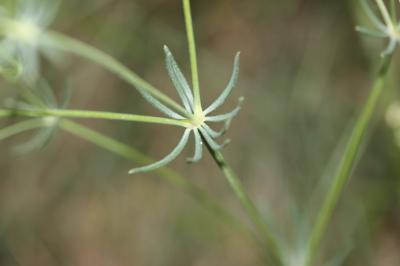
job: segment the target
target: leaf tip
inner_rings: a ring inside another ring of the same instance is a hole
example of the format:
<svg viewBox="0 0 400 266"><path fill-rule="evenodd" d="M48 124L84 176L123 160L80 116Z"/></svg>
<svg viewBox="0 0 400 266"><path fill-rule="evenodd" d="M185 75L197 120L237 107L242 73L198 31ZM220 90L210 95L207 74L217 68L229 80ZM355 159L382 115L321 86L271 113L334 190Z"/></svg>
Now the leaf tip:
<svg viewBox="0 0 400 266"><path fill-rule="evenodd" d="M129 170L128 174L131 175L138 173L138 170L136 169L132 169L130 170Z"/></svg>
<svg viewBox="0 0 400 266"><path fill-rule="evenodd" d="M167 45L164 45L163 47L164 51L167 55L171 55L172 54L170 50Z"/></svg>

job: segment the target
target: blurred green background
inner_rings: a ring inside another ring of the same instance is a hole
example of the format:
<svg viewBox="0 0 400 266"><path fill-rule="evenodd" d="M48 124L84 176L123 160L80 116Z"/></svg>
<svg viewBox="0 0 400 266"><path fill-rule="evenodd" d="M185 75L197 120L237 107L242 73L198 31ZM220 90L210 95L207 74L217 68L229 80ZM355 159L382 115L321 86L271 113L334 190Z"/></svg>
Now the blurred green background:
<svg viewBox="0 0 400 266"><path fill-rule="evenodd" d="M348 131L368 92L383 43L359 36L354 30L357 21L363 17L357 1L286 0L276 1L254 0L192 0L194 21L198 44L202 94L206 102L211 102L220 92L228 81L235 52L240 50L242 54L240 81L227 107L234 107L239 96L246 98L241 114L234 120L228 135L233 141L224 151L254 200L268 219L288 242L287 254L296 266L296 256L303 246L311 223L335 167ZM22 156L13 155L12 148L32 134L25 134L1 143L0 164L0 265L52 265L103 266L114 265L228 266L264 265L260 251L252 240L228 226L190 198L185 191L172 185L156 174L128 176L126 171L137 165L60 130L45 149ZM342 255L347 257L342 265L370 265L389 266L400 265L400 152L393 139L393 133L382 119L385 109L383 105L363 154L335 214L320 255L321 264ZM85 41L111 54L169 95L176 96L164 66L163 44L167 44L189 77L189 64L181 4L180 0L69 0L63 2L52 28ZM44 62L43 74L58 92L67 84L73 89L69 108L159 115L134 89L94 64L66 54L65 63L58 67ZM181 133L173 128L143 124L79 120L84 124L126 143L155 158L161 158L175 145ZM218 169L207 153L199 164L189 165L183 160L193 152L189 149L171 165L187 179L203 188L215 199L246 223L246 217ZM383 104L395 100L398 88L398 60L396 60ZM0 95L3 99L13 94L12 90L1 90ZM2 121L3 126L11 121Z"/></svg>

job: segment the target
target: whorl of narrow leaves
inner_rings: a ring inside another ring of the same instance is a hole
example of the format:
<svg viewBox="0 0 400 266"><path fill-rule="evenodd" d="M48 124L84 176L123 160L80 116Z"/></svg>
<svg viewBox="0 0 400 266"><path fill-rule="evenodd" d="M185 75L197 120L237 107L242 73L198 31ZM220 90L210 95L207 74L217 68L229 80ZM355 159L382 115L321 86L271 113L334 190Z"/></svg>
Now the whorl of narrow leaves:
<svg viewBox="0 0 400 266"><path fill-rule="evenodd" d="M227 129L232 119L239 113L240 109L241 98L237 107L229 113L211 116L207 116L225 103L226 100L230 95L238 80L240 59L240 53L237 53L234 62L233 71L227 86L220 95L210 106L200 113L196 112L197 108L192 89L183 74L168 47L164 45L165 58L168 73L173 84L186 111L194 116L190 119L186 118L175 112L144 91L140 91L146 100L161 112L174 119L183 120L187 121L189 126L185 130L183 135L177 146L166 157L159 161L147 166L131 169L130 174L151 171L166 165L175 159L181 153L188 142L189 136L193 132L194 137L195 149L193 157L186 160L192 163L201 160L203 149L203 139L213 150L218 150L224 147L230 140L226 140L223 144L218 144L215 139L222 136ZM212 129L206 122L225 122L224 128L218 132Z"/></svg>
<svg viewBox="0 0 400 266"><path fill-rule="evenodd" d="M380 12L382 20L376 15L368 1L369 0L361 0L361 4L364 11L367 16L375 29L370 29L365 27L359 26L356 27L356 30L371 37L378 38L388 38L389 42L385 50L381 54L382 57L386 56L393 53L397 45L400 41L400 22L397 21L397 17L396 13L395 6L392 6L392 11L390 14L383 0L375 0L377 6Z"/></svg>

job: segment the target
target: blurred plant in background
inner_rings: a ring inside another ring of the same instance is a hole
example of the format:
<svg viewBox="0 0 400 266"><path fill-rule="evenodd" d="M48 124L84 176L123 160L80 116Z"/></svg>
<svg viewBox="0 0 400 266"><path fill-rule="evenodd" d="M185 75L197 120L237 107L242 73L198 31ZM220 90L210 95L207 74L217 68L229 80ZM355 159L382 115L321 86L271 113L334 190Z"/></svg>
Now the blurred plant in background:
<svg viewBox="0 0 400 266"><path fill-rule="evenodd" d="M0 74L5 77L0 94L2 100L0 137L3 152L0 161L0 265L11 265L287 265L399 265L399 208L400 190L399 151L391 134L398 131L396 104L389 108L386 119L390 128L377 122L375 131L368 131L381 97L387 103L396 98L397 76L390 75L389 66L397 70L397 60L392 60L398 40L397 1L335 1L331 3L291 0L269 3L262 1L192 1L197 39L195 43L190 1L85 1L19 1L3 0L0 15ZM244 52L244 60L239 86L248 103L230 132L235 142L224 151L234 167L228 164L214 139L224 134L232 119L240 111L240 105L230 112L212 117L207 115L223 104L238 81L239 55L235 60L233 73L225 90L218 96L209 88L222 86L221 76L227 72L226 60L218 60L216 54L226 57L238 49ZM188 40L192 85L187 82L181 69L188 69L189 63L179 68L168 48L164 47L168 72L184 106L168 96L167 79L159 51L164 43L174 45L178 62L186 52L181 16L182 2ZM162 167L178 156L189 140L190 131L194 133L195 154L191 161L200 161L203 141L211 156L197 164L186 165L174 162L175 171ZM375 25L378 31L357 27L363 33L389 39L389 45L379 58L375 44L355 34L352 24L369 25ZM186 128L181 141L169 156L156 163L143 154L162 154L174 140L176 131L164 125ZM114 155L135 163L149 165L130 171L136 173L152 170L155 178L144 178L140 175L127 176L125 162ZM365 89L369 83L368 64L381 64L370 93ZM143 98L169 118L131 114L151 112ZM213 131L206 121L226 123L221 132ZM203 110L201 103L213 98L217 100ZM153 123L151 127L137 126L136 122ZM228 192L223 175L234 193ZM203 79L200 99L199 75ZM92 63L71 57L72 53ZM38 61L42 54L49 60ZM150 85L146 80L153 80L157 86ZM69 106L82 106L73 111Z"/></svg>

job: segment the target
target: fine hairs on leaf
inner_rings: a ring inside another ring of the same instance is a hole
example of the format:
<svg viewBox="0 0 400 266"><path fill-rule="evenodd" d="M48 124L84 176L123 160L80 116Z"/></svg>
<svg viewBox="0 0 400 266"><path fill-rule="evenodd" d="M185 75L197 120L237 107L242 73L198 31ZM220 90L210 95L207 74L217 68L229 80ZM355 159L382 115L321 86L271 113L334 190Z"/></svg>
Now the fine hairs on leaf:
<svg viewBox="0 0 400 266"><path fill-rule="evenodd" d="M238 80L240 59L240 53L237 53L234 62L233 71L228 84L221 94L204 112L201 107L197 106L192 89L191 88L175 60L173 55L169 48L165 44L164 48L166 67L171 80L181 100L184 109L193 115L193 119L184 118L144 91L141 92L145 99L156 108L171 118L186 121L188 124L184 134L181 140L176 147L171 153L161 160L150 165L129 170L130 174L152 171L169 163L175 159L182 151L188 142L183 140L192 133L194 137L195 153L193 157L186 160L191 163L201 161L203 149L203 140L215 150L221 149L231 141L227 140L220 144L216 143L216 139L222 136L226 131L232 119L240 112L242 99L240 97L238 106L232 111L226 114L211 116L206 116L210 113L214 111L223 104L230 95ZM221 122L225 123L224 129L219 132L212 129L206 122Z"/></svg>

